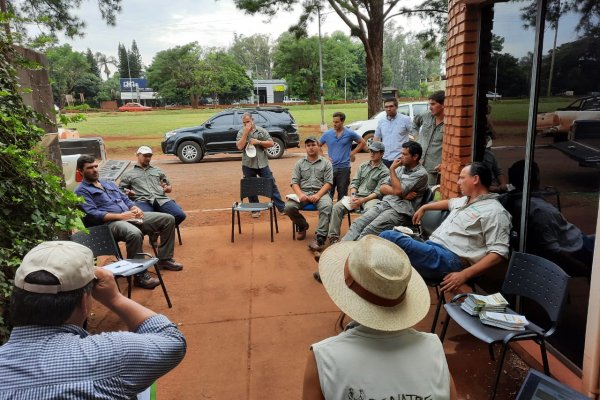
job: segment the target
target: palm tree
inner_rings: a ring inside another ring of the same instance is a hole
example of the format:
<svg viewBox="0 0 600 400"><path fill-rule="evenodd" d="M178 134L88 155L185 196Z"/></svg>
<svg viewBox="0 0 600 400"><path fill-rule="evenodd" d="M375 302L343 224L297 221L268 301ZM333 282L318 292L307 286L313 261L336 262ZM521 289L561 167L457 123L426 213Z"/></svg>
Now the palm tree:
<svg viewBox="0 0 600 400"><path fill-rule="evenodd" d="M117 61L114 56L108 56L100 52L96 52L95 54L95 58L100 67L104 69L103 70L106 75L107 81L110 77L110 71L108 67L109 64L114 66L116 67L118 66Z"/></svg>

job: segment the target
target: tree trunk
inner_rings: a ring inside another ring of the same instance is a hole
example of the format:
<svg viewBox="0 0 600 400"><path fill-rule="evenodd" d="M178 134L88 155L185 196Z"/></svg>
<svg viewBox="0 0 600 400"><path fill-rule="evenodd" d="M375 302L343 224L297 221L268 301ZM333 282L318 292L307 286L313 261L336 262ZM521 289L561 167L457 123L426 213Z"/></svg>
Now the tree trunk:
<svg viewBox="0 0 600 400"><path fill-rule="evenodd" d="M383 84L382 80L383 52L383 39L384 25L383 2L381 6L373 4L371 11L371 21L367 26L368 34L367 43L362 42L365 47L366 58L367 80L368 110L368 116L369 118L382 110L382 90ZM372 3L379 3L378 1Z"/></svg>
<svg viewBox="0 0 600 400"><path fill-rule="evenodd" d="M198 107L198 95L196 94L192 94L191 97L191 106L193 109L197 109Z"/></svg>

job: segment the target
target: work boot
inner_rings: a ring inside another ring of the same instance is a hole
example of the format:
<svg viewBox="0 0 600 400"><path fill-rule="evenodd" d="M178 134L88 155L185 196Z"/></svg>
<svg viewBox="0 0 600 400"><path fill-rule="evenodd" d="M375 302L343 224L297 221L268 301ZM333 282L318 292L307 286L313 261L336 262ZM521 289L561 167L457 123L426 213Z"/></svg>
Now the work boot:
<svg viewBox="0 0 600 400"><path fill-rule="evenodd" d="M325 244L325 238L321 236L317 236L308 244L309 249L315 251L319 251L323 249Z"/></svg>
<svg viewBox="0 0 600 400"><path fill-rule="evenodd" d="M145 272L136 275L134 279L134 285L146 289L153 289L157 286L161 284L158 278L152 277L147 271L143 271Z"/></svg>
<svg viewBox="0 0 600 400"><path fill-rule="evenodd" d="M179 271L183 269L183 264L179 263L172 259L167 259L169 260L161 260L157 263L157 267L160 269L168 270L173 271Z"/></svg>
<svg viewBox="0 0 600 400"><path fill-rule="evenodd" d="M299 240L305 240L307 231L309 226L307 224L305 227L301 227L297 226L297 232L296 239Z"/></svg>
<svg viewBox="0 0 600 400"><path fill-rule="evenodd" d="M322 252L316 251L314 253L313 251L313 256L315 261L318 262L320 261L321 253Z"/></svg>
<svg viewBox="0 0 600 400"><path fill-rule="evenodd" d="M330 246L334 244L339 242L340 240L341 239L337 236L332 236L328 238L329 244Z"/></svg>
<svg viewBox="0 0 600 400"><path fill-rule="evenodd" d="M322 279L321 281L320 273L317 271L313 273L313 278L318 282L322 284Z"/></svg>

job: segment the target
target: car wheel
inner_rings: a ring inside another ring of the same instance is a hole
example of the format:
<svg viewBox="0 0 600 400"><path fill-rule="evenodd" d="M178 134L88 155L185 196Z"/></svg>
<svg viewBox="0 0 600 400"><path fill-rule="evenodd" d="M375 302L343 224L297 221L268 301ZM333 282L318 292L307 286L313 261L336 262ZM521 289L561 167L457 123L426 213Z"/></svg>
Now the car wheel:
<svg viewBox="0 0 600 400"><path fill-rule="evenodd" d="M202 148L199 143L192 141L185 141L179 145L177 152L179 159L184 163L193 163L200 162L204 156Z"/></svg>
<svg viewBox="0 0 600 400"><path fill-rule="evenodd" d="M365 140L366 144L367 145L363 147L362 152L369 152L368 147L372 142L374 137L374 133L375 132L371 131L369 132L368 132L363 135L363 139Z"/></svg>
<svg viewBox="0 0 600 400"><path fill-rule="evenodd" d="M272 138L274 145L271 147L267 149L267 154L269 159L277 159L281 157L283 155L285 148L282 140L278 138Z"/></svg>

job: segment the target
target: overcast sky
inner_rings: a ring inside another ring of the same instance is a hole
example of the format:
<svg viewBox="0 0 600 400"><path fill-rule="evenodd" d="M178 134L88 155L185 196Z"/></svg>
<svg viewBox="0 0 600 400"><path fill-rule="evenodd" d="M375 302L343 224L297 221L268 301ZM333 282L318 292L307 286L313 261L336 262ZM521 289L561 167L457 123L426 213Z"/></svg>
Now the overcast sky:
<svg viewBox="0 0 600 400"><path fill-rule="evenodd" d="M233 41L234 33L250 36L257 33L268 34L274 41L296 21L299 13L282 13L268 22L264 16L249 16L236 9L232 0L123 0L122 11L117 18L117 25L113 27L107 26L101 18L95 0L83 1L76 14L85 21L87 25L85 37L72 40L60 36L60 43L70 43L75 50L84 51L89 47L94 53L98 51L116 57L119 42L130 48L132 40L136 40L144 65L149 65L157 52L196 41L202 46L228 47ZM322 26L323 35L330 34L338 29L349 35L349 29L334 12L324 15L325 20ZM408 29L418 29L423 24L416 18L409 19L402 17L396 17L395 21ZM309 26L309 35L315 35L319 32L316 21ZM419 1L408 0L401 3L408 5Z"/></svg>

